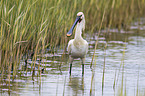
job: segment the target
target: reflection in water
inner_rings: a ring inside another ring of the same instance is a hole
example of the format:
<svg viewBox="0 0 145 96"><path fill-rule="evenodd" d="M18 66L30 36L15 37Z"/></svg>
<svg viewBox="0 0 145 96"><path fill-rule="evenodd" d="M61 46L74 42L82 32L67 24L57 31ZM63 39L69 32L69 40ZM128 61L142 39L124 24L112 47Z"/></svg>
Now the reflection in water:
<svg viewBox="0 0 145 96"><path fill-rule="evenodd" d="M76 94L82 94L82 96L83 96L84 92L84 77L78 78L80 77L70 77L69 79L69 83L68 84L69 88L71 88L73 92L73 95L76 96L78 95ZM71 90L70 89L70 91L71 91Z"/></svg>

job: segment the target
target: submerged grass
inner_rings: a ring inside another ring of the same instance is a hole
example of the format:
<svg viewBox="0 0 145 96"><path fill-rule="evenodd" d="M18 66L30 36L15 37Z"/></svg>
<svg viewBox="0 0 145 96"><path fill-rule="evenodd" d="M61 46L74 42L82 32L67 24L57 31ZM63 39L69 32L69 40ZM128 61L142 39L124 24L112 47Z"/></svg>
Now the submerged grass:
<svg viewBox="0 0 145 96"><path fill-rule="evenodd" d="M119 88L118 92L119 93L118 96L126 96L128 94L126 93L126 80L125 80L125 76L124 76L124 58L125 58L125 50L126 50L126 44L124 44L124 48L122 54L121 64L120 64L120 67L119 70L118 70L119 72L118 73L117 81L115 81L115 79L114 79L114 84L113 85L114 92L115 92L115 87L117 85L117 82L118 82L118 77L119 77L120 71L122 67L122 77L121 78L122 80L121 80L121 85L120 84L121 88ZM116 78L116 73L115 73L115 78ZM126 43L126 39L125 39L125 43ZM115 93L114 93L114 96L115 96ZM125 82L125 84L124 83ZM115 84L116 84L116 85ZM124 85L125 85L125 86Z"/></svg>
<svg viewBox="0 0 145 96"><path fill-rule="evenodd" d="M119 31L122 27L127 29L131 21L138 17L144 16L145 6L145 0L90 0L92 1L86 0L78 0L80 1L74 0L33 0L1 0L0 3L0 66L1 82L4 78L8 78L10 81L11 70L13 71L12 75L14 80L16 77L19 65L23 56L29 57L28 56L33 54L33 60L36 61L37 55L39 54L43 54L46 52L44 51L47 47L53 53L57 45L61 45L60 49L61 48L65 49L66 37L65 35L68 30L72 24L75 18L78 11L83 11L85 15L86 19L86 30L92 33L98 31L100 27L99 25L102 23L102 28L107 28L116 27ZM102 19L104 12L105 9L105 15L102 22ZM32 69L36 70L35 69L35 62Z"/></svg>

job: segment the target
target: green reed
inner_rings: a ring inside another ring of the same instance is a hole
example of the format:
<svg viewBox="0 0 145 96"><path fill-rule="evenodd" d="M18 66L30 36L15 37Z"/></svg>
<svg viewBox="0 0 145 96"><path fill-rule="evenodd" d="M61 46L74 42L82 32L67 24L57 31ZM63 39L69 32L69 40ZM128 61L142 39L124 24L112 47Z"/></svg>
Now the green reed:
<svg viewBox="0 0 145 96"><path fill-rule="evenodd" d="M145 6L145 0L89 0L78 0L80 1L74 0L1 0L0 3L0 59L0 69L1 79L6 77L10 79L11 70L13 70L13 80L17 74L17 70L20 62L23 56L27 55L29 51L34 54L33 60L36 61L37 55L42 54L41 52L48 48L53 52L58 45L62 45L59 47L64 49L66 41L66 34L73 22L76 16L76 12L83 11L86 19L86 31L91 33L95 32L99 29L101 22L103 23L101 28L108 28L115 27L119 29L123 28L127 29L131 21L138 17L144 16ZM103 22L102 21L102 17L104 13L105 9L105 14ZM5 75L9 73L9 76ZM35 68L35 61L34 66Z"/></svg>
<svg viewBox="0 0 145 96"><path fill-rule="evenodd" d="M117 73L115 72L114 84L113 83L114 95L115 96L115 89L118 82L118 80L120 74L121 73L122 73L121 82L120 88L118 90L118 96L126 96L127 95L126 90L126 80L124 74L124 60L125 56L126 44L125 45L124 43L124 49L123 49L121 62L119 70L118 69L118 75L117 78L116 77L116 75ZM120 72L120 71L122 67L122 72ZM126 39L125 37L125 44L126 43ZM115 79L117 79L116 81ZM125 83L125 84L124 85L124 83Z"/></svg>

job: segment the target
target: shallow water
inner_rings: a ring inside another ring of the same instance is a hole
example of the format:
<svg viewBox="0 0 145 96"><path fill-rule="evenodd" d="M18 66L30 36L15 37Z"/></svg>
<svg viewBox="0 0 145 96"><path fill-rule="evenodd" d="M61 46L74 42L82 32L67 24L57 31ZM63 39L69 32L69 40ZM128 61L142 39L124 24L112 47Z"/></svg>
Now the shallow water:
<svg viewBox="0 0 145 96"><path fill-rule="evenodd" d="M92 58L94 50L95 41L96 41L98 37L97 33L92 35L87 35L86 38L89 43L89 51L86 57L85 72L84 77L82 77L81 72L81 63L79 59L75 60L73 63L72 72L72 76L69 76L68 69L69 71L68 56L66 53L62 58L63 50L59 50L53 54L49 53L45 54L41 56L42 60L36 62L36 70L39 64L41 65L41 68L45 68L44 73L41 73L41 77L37 77L37 70L34 75L36 76L32 77L32 72L28 71L21 71L22 76L16 76L16 78L13 82L11 79L10 91L9 86L5 83L1 83L0 88L0 96L7 96L9 95L14 96L25 96L29 95L34 96L91 96L108 96L119 95L123 84L123 95L126 91L127 96L133 96L137 94L137 90L141 96L145 94L145 66L145 29L144 22L140 27L140 31L138 28L138 21L132 24L130 31L126 31L122 30L119 32L115 29L111 29L108 35L104 35L107 30L102 30L99 39L98 46L95 52L95 58L93 64L97 64L93 68L95 69L93 70L90 69L90 65ZM103 69L105 63L104 83L104 87L102 90L102 85ZM31 59L28 59L28 69L31 69L31 63L33 66ZM25 63L22 59L20 68L25 66ZM104 48L107 43L107 49ZM125 52L125 55L122 53ZM61 65L61 67L57 67ZM124 64L124 69L123 67Z"/></svg>

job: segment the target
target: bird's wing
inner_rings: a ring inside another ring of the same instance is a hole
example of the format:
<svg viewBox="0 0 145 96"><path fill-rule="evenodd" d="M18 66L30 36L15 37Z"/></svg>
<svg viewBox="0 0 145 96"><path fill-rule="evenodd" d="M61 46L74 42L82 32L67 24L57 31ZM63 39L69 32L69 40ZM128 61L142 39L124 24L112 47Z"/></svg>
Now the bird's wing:
<svg viewBox="0 0 145 96"><path fill-rule="evenodd" d="M68 54L71 54L71 47L73 43L73 39L68 42L68 47L67 48Z"/></svg>

